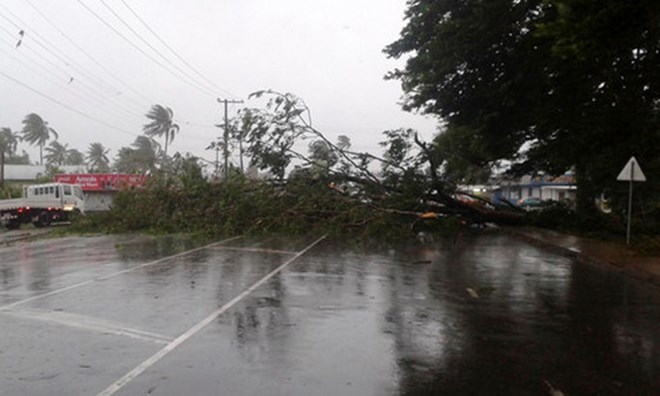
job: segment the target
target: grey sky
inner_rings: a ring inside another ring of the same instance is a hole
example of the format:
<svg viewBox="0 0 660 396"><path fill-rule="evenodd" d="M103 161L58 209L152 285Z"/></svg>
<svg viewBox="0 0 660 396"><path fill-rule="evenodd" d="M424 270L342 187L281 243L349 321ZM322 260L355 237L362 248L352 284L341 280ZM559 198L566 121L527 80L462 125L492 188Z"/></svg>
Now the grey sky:
<svg viewBox="0 0 660 396"><path fill-rule="evenodd" d="M90 143L98 141L111 148L113 158L119 147L129 145L140 132L150 106L157 103L171 107L182 129L168 152L188 152L210 159L214 156L204 149L219 133L212 125L220 122L222 108L216 101L216 97L246 99L249 93L263 89L291 92L304 99L311 108L315 126L329 136L348 135L358 150L376 150L382 130L403 127L415 128L428 138L434 134L437 122L433 119L403 112L398 104L401 94L399 81L383 81L383 75L401 62L386 59L382 48L396 39L403 25L404 0L233 0L0 0L0 72L45 95L108 125L103 124L60 106L0 74L0 126L19 130L25 114L37 112L60 133L60 141L84 152ZM183 63L154 37L131 13L124 1L171 47L187 62L218 87L212 85ZM171 71L164 70L99 21L83 4L110 24L129 40ZM137 37L104 6L103 2L176 66L169 64ZM36 149L28 149L33 161L38 157ZM245 106L258 105L247 101ZM25 33L21 41L21 28Z"/></svg>

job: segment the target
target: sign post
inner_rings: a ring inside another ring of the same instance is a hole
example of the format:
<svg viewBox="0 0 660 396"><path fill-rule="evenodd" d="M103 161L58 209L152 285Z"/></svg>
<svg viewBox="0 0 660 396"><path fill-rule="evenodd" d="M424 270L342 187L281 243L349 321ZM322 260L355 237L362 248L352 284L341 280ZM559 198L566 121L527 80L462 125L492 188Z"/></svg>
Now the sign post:
<svg viewBox="0 0 660 396"><path fill-rule="evenodd" d="M616 180L623 181L629 181L629 191L628 214L627 225L626 244L630 245L631 223L632 204L633 186L634 181L642 182L646 181L646 178L634 156L631 157L618 176Z"/></svg>

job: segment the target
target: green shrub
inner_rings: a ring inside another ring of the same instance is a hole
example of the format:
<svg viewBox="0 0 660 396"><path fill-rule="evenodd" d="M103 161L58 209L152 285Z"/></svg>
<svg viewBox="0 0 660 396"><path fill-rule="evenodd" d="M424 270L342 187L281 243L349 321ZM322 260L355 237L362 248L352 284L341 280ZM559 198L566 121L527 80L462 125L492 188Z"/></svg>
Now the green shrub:
<svg viewBox="0 0 660 396"><path fill-rule="evenodd" d="M4 185L0 187L0 199L5 199L20 198L22 195L22 190L20 186L5 183Z"/></svg>
<svg viewBox="0 0 660 396"><path fill-rule="evenodd" d="M328 187L329 179L320 177L297 177L287 183L274 183L250 180L238 175L227 181L214 183L196 179L194 187L166 180L151 180L145 188L124 190L117 193L111 210L107 213L95 214L78 219L74 229L96 232L120 232L143 231L157 233L175 233L184 232L201 234L209 236L247 234L258 235L279 233L294 235L314 233L327 233L333 235L364 237L376 236L385 239L413 237L417 231L413 225L418 221L414 216L395 214L379 210L357 199L342 194ZM378 203L384 207L401 207L408 204L393 196L390 202L386 200ZM435 223L434 228L455 231L456 223L442 220Z"/></svg>

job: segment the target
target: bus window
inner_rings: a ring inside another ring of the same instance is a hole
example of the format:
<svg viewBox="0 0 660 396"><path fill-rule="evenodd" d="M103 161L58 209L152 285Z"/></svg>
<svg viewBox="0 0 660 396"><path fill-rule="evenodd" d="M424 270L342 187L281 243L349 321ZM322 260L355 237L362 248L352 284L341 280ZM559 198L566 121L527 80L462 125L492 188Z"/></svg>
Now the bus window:
<svg viewBox="0 0 660 396"><path fill-rule="evenodd" d="M71 187L70 185L63 185L64 195L70 195L72 194Z"/></svg>
<svg viewBox="0 0 660 396"><path fill-rule="evenodd" d="M55 197L58 198L60 197L60 186L55 186Z"/></svg>

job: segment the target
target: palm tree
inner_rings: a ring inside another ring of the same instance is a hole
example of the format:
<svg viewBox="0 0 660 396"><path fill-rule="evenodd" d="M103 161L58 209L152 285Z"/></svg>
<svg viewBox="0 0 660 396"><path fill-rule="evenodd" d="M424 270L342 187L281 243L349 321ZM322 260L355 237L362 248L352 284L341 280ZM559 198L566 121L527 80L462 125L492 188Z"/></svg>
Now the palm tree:
<svg viewBox="0 0 660 396"><path fill-rule="evenodd" d="M165 140L164 153L166 157L167 153L168 144L172 141L179 130L179 126L173 120L173 111L168 107L164 107L160 105L154 105L146 115L147 118L151 120L151 122L144 125L143 130L146 135L153 138L155 136L160 137L164 136Z"/></svg>
<svg viewBox="0 0 660 396"><path fill-rule="evenodd" d="M67 144L61 144L56 140L51 142L49 146L45 149L47 153L45 157L48 164L62 166L66 164L67 156L69 150Z"/></svg>
<svg viewBox="0 0 660 396"><path fill-rule="evenodd" d="M86 163L92 173L103 173L108 172L110 167L109 164L110 162L108 156L107 156L110 150L105 148L102 143L91 143L88 149L86 156Z"/></svg>
<svg viewBox="0 0 660 396"><path fill-rule="evenodd" d="M5 155L10 155L15 153L17 148L18 143L20 139L20 135L9 128L5 127L5 128L0 129L0 186L4 185L4 175L5 159Z"/></svg>
<svg viewBox="0 0 660 396"><path fill-rule="evenodd" d="M50 139L52 134L57 140L58 134L53 128L48 125L48 122L44 121L40 116L34 113L32 113L27 115L22 122L24 126L21 132L23 139L33 146L38 145L40 149L40 164L43 165L43 147Z"/></svg>

